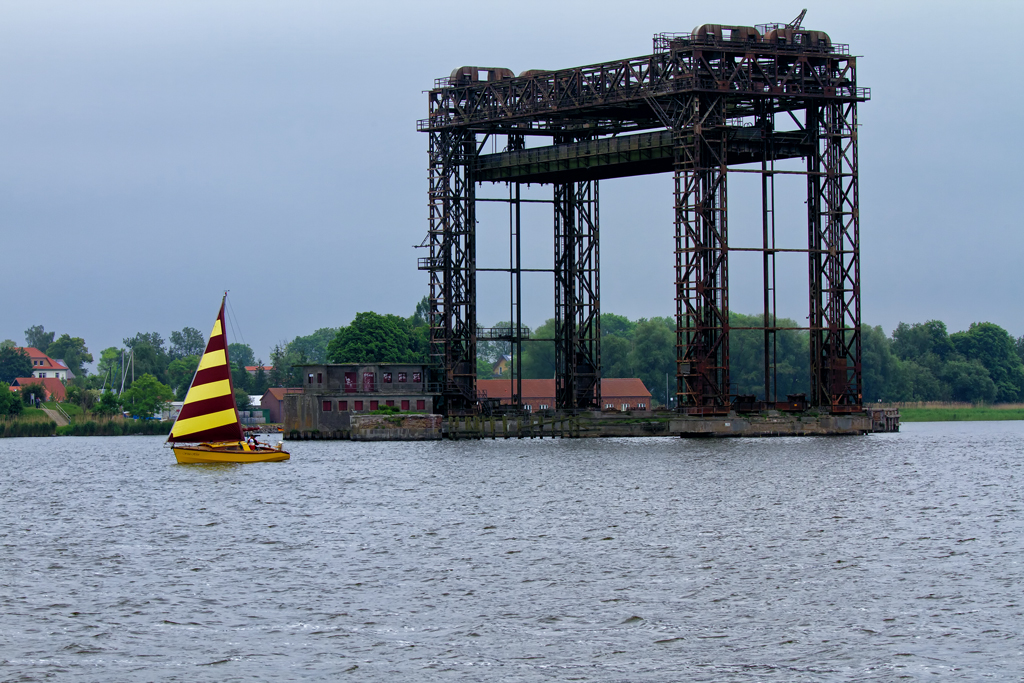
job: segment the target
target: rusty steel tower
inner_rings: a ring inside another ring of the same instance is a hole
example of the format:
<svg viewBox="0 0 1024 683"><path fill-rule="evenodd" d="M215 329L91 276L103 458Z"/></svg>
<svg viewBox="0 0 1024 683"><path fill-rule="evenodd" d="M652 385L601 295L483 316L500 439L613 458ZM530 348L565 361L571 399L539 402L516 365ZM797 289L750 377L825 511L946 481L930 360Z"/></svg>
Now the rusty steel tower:
<svg viewBox="0 0 1024 683"><path fill-rule="evenodd" d="M429 115L417 127L429 135L429 232L422 245L430 251L418 266L429 272L432 353L447 411L472 411L481 397L476 392L476 344L479 336L513 342L518 350L526 340L519 309L519 210L524 201L544 201L552 205L554 230L556 409L600 408L599 180L669 171L674 177L677 354L676 395L681 413L719 416L750 397L737 397L729 384L729 333L729 303L729 252L759 252L763 278L763 325L764 345L764 403L775 401L775 303L775 262L778 252L807 254L809 296L808 325L810 340L811 405L835 413L862 411L857 126L857 104L870 98L869 90L857 86L856 58L824 32L800 28L803 14L791 23L748 26L703 25L689 33L658 33L650 55L567 69L515 73L503 68L461 67L438 81L428 95ZM504 201L509 205L510 252L508 268L493 269L509 273L513 324L508 330L477 328L475 238L477 201ZM732 171L760 175L762 239L759 247L729 248L727 175ZM775 178L798 174L806 179L807 247L777 248L775 240ZM551 200L521 199L522 183L551 184ZM507 184L507 197L477 198L480 183ZM776 160L805 159L801 170L777 170ZM487 140L501 143L501 151L483 153Z"/></svg>

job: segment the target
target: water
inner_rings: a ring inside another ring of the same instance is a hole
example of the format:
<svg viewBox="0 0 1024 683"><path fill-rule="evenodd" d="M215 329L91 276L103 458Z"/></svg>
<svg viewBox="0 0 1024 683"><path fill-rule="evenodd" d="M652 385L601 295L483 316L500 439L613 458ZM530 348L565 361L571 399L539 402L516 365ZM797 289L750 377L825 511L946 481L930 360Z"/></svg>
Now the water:
<svg viewBox="0 0 1024 683"><path fill-rule="evenodd" d="M156 437L0 439L0 679L7 681L236 681L249 680L492 681L848 681L912 679L1019 680L1024 674L1024 535L1024 422L907 424L901 434L843 438L716 440L640 439L361 444L341 442L293 443L290 462L242 466L177 465Z"/></svg>

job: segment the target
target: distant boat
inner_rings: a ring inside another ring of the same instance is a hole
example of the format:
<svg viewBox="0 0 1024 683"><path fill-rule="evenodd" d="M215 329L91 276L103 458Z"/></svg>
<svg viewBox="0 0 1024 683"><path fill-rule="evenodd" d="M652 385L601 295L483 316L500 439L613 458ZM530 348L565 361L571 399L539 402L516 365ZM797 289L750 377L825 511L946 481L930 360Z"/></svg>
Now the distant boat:
<svg viewBox="0 0 1024 683"><path fill-rule="evenodd" d="M288 460L290 455L279 442L276 448L257 443L254 437L247 442L236 405L230 369L224 312L225 303L223 298L221 306L207 345L191 384L185 400L167 439L179 463L247 463Z"/></svg>

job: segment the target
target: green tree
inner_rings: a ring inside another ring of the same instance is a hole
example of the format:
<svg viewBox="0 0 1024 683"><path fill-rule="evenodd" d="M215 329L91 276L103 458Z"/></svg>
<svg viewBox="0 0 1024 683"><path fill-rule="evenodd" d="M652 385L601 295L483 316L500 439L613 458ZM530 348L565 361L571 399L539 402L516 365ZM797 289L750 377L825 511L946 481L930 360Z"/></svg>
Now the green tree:
<svg viewBox="0 0 1024 683"><path fill-rule="evenodd" d="M781 399L788 395L808 392L809 376L808 335L806 331L787 329L777 329L771 341L774 351L774 365L770 370L775 385L774 398ZM730 367L730 384L733 392L742 395L754 395L764 401L765 373L764 346L765 342L764 331L759 329L731 329L729 341ZM764 315L746 315L730 311L730 324L731 328L764 327ZM778 317L774 326L780 328L790 328L798 326L794 320Z"/></svg>
<svg viewBox="0 0 1024 683"><path fill-rule="evenodd" d="M1014 402L1024 398L1024 366L1017 352L1015 340L1001 327L989 322L971 323L968 330L950 335L950 340L957 352L969 361L977 360L987 371L996 389L994 400L1000 402Z"/></svg>
<svg viewBox="0 0 1024 683"><path fill-rule="evenodd" d="M633 359L631 355L633 348L632 337L624 337L614 334L604 335L602 329L601 355L602 359L602 376L612 378L626 378L635 377L636 373L631 363Z"/></svg>
<svg viewBox="0 0 1024 683"><path fill-rule="evenodd" d="M272 348L270 357L272 369L267 379L271 387L297 387L302 386L301 375L301 368L296 366L306 362L305 357L299 357L289 354L287 344L282 342Z"/></svg>
<svg viewBox="0 0 1024 683"><path fill-rule="evenodd" d="M53 343L55 334L54 332L45 332L43 325L36 325L29 328L25 331L26 346L35 348L44 353L51 343Z"/></svg>
<svg viewBox="0 0 1024 683"><path fill-rule="evenodd" d="M44 351L51 358L63 360L67 366L75 375L82 376L86 374L83 365L93 362L93 357L82 338L72 337L67 333L63 334Z"/></svg>
<svg viewBox="0 0 1024 683"><path fill-rule="evenodd" d="M20 397L16 392L12 392L8 383L4 382L0 382L0 416L15 415L20 414L23 409L23 403Z"/></svg>
<svg viewBox="0 0 1024 683"><path fill-rule="evenodd" d="M341 328L324 327L307 336L296 336L288 345L288 352L295 357L304 357L308 363L327 363L329 345L335 338Z"/></svg>
<svg viewBox="0 0 1024 683"><path fill-rule="evenodd" d="M952 400L976 403L991 403L997 398L997 386L990 376L988 371L978 359L966 360L952 359L941 366L941 378L949 387Z"/></svg>
<svg viewBox="0 0 1024 683"><path fill-rule="evenodd" d="M13 348L17 347L17 345L14 341L9 339L4 339L0 344L0 349Z"/></svg>
<svg viewBox="0 0 1024 683"><path fill-rule="evenodd" d="M24 377L31 377L33 369L32 362L27 352L22 349L17 349L13 347L5 347L0 350L0 381L7 383L12 382L15 378Z"/></svg>
<svg viewBox="0 0 1024 683"><path fill-rule="evenodd" d="M268 376L264 369L264 364L262 359L258 359L256 364L257 368L255 375L253 376L250 389L253 395L261 395L265 394L270 385Z"/></svg>
<svg viewBox="0 0 1024 683"><path fill-rule="evenodd" d="M866 325L861 326L863 399L865 402L894 401L894 381L897 370L898 360L891 351L891 342L880 326L873 327Z"/></svg>
<svg viewBox="0 0 1024 683"><path fill-rule="evenodd" d="M19 389L21 397L25 405L32 406L35 401L46 401L47 391L41 382L38 383L34 382L21 385Z"/></svg>
<svg viewBox="0 0 1024 683"><path fill-rule="evenodd" d="M124 351L115 347L109 347L100 352L100 359L97 364L97 375L101 377L100 388L106 386L119 387L121 376L121 361Z"/></svg>
<svg viewBox="0 0 1024 683"><path fill-rule="evenodd" d="M168 354L171 359L179 359L188 356L201 356L205 350L206 344L203 334L197 329L190 327L185 327L180 331L172 331L169 336L170 348Z"/></svg>
<svg viewBox="0 0 1024 683"><path fill-rule="evenodd" d="M147 418L155 415L164 408L164 406L174 398L174 394L170 387L162 383L151 374L147 373L137 379L128 390L121 395L121 403L133 416Z"/></svg>
<svg viewBox="0 0 1024 683"><path fill-rule="evenodd" d="M238 343L232 343L228 345L228 352L231 362L241 368L248 366L252 366L256 364L255 356L253 350L248 344Z"/></svg>
<svg viewBox="0 0 1024 683"><path fill-rule="evenodd" d="M892 352L902 360L911 360L933 369L955 353L955 348L949 338L945 324L936 320L931 320L924 323L908 324L901 322L893 332Z"/></svg>
<svg viewBox="0 0 1024 683"><path fill-rule="evenodd" d="M531 336L531 341L523 344L522 363L522 378L527 379L546 379L554 377L555 367L555 360L554 343L550 341L533 341L532 338L543 339L554 339L555 325L554 319L548 319L544 324L536 328Z"/></svg>
<svg viewBox="0 0 1024 683"><path fill-rule="evenodd" d="M674 378L676 369L674 324L670 330L664 318L651 318L638 320L633 335L633 348L630 354L630 364L635 372L634 376L640 378L651 393L654 399L664 404L667 399L665 385L666 373Z"/></svg>
<svg viewBox="0 0 1024 683"><path fill-rule="evenodd" d="M389 314L383 315L372 312L359 312L349 326L341 328L328 347L328 360L335 363L360 362L392 363L405 362L423 362L427 359L418 352L409 319Z"/></svg>
<svg viewBox="0 0 1024 683"><path fill-rule="evenodd" d="M911 402L920 401L936 401L951 400L952 396L948 384L940 380L931 369L912 360L903 360L897 359L893 376L890 381L890 394L886 396L886 400Z"/></svg>
<svg viewBox="0 0 1024 683"><path fill-rule="evenodd" d="M239 411L249 410L250 404L249 394L243 389L239 387L234 387L234 395L236 406Z"/></svg>
<svg viewBox="0 0 1024 683"><path fill-rule="evenodd" d="M109 388L100 395L99 399L93 406L92 412L98 415L115 415L121 413L120 400Z"/></svg>
<svg viewBox="0 0 1024 683"><path fill-rule="evenodd" d="M186 396L193 378L197 370L200 359L200 355L191 355L173 360L168 366L167 374L169 384L175 392L176 400L183 401Z"/></svg>
<svg viewBox="0 0 1024 683"><path fill-rule="evenodd" d="M133 366L127 381L131 382L131 373L138 377L144 374L149 374L162 383L166 378L166 371L170 361L164 346L164 341L159 333L138 333L133 337L122 340L126 347L131 350L132 354L131 362Z"/></svg>
<svg viewBox="0 0 1024 683"><path fill-rule="evenodd" d="M413 314L409 319L410 324L414 329L420 327L429 326L430 302L428 296L425 295L417 304Z"/></svg>

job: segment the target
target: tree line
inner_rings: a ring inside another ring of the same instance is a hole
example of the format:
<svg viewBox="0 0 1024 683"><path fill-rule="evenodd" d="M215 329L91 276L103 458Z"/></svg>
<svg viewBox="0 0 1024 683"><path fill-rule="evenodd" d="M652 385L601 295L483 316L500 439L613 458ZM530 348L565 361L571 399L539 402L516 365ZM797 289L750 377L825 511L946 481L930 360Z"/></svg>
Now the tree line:
<svg viewBox="0 0 1024 683"><path fill-rule="evenodd" d="M972 323L968 329L950 334L942 321L933 320L922 323L900 323L889 336L879 327L861 327L864 402L960 401L982 403L1024 401L1024 336L1015 339L1003 328L991 322ZM240 407L246 406L248 394L262 395L270 386L302 386L303 365L331 362L429 363L429 301L424 297L409 317L360 311L348 326L320 328L311 334L280 342L271 349L269 371L246 343L229 343L232 374ZM76 375L69 387L69 397L104 410L117 410L115 396L123 378L126 391L146 376L147 393L183 400L206 344L204 336L191 326L170 333L167 341L157 332L141 333L123 340L124 348L111 347L101 351L95 374L87 374L84 365L94 360L82 338L45 332L41 325L26 329L26 345L42 349L53 358L62 358ZM604 377L639 377L659 404L674 392L676 365L675 318L669 317L630 319L612 312L601 315L601 352ZM763 316L730 313L730 362L731 393L764 396L764 332L745 328L763 326ZM809 332L783 328L774 334L776 396L809 392ZM522 377L540 379L554 377L554 344L549 341L527 341L522 348ZM511 357L510 371L516 355L511 342L481 338L477 348L478 378L492 377L493 367L505 356ZM9 339L0 346L0 382L31 375L31 364L14 352ZM554 338L553 318L533 330L523 330L533 339ZM780 328L797 327L796 321L780 318L774 322ZM492 327L511 328L513 323L498 321ZM245 371L246 365L258 368L253 375ZM134 400L141 400L141 387Z"/></svg>

